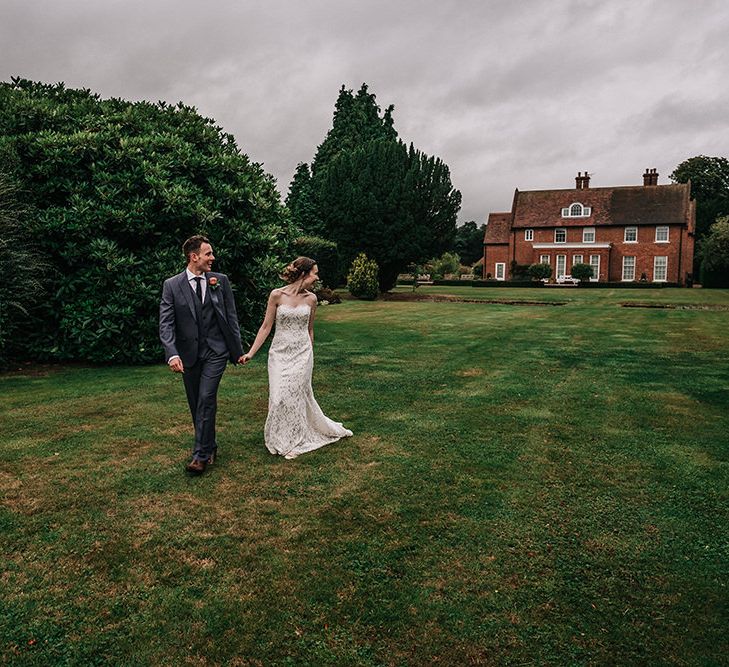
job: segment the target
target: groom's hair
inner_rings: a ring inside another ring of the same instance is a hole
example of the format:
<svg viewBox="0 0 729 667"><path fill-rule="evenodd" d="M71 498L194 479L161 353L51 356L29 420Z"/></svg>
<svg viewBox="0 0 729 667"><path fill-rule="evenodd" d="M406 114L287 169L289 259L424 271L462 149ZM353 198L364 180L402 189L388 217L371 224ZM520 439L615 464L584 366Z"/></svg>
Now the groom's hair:
<svg viewBox="0 0 729 667"><path fill-rule="evenodd" d="M194 235L185 241L182 247L183 252L187 261L190 262L190 255L193 253L199 254L199 252L203 243L210 243L207 237L200 235Z"/></svg>

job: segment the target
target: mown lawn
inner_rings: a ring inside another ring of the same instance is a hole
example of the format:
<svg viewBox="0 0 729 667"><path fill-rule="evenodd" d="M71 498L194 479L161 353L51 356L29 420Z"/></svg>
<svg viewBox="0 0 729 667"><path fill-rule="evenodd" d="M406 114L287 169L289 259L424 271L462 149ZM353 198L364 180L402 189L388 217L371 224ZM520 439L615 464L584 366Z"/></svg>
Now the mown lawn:
<svg viewBox="0 0 729 667"><path fill-rule="evenodd" d="M353 429L356 436L290 462L270 456L261 444L267 397L264 353L247 368L229 368L221 386L219 438L222 460L201 479L183 474L191 435L181 382L165 368L33 368L0 376L0 549L0 663L24 665L721 665L727 655L729 556L729 292L702 290L520 290L460 288L488 299L562 299L563 307L460 303L349 302L320 308L316 340L315 392L324 411ZM617 305L627 300L708 306L703 309L636 309Z"/></svg>

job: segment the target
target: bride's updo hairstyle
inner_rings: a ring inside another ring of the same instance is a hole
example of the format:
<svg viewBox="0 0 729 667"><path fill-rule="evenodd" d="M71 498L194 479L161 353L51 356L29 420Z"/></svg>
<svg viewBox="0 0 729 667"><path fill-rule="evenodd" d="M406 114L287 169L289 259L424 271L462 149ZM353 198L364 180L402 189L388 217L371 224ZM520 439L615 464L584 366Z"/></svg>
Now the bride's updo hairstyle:
<svg viewBox="0 0 729 667"><path fill-rule="evenodd" d="M316 260L306 257L299 257L284 268L280 276L284 281L290 284L294 283L309 273L317 263Z"/></svg>

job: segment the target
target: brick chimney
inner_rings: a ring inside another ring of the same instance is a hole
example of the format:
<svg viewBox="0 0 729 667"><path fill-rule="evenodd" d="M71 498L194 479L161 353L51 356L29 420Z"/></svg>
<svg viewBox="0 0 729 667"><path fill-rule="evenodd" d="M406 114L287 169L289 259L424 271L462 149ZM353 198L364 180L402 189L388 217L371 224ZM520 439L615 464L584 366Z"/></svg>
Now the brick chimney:
<svg viewBox="0 0 729 667"><path fill-rule="evenodd" d="M643 176L643 186L649 186L658 185L658 178L659 174L655 168L650 169L646 168L646 170Z"/></svg>
<svg viewBox="0 0 729 667"><path fill-rule="evenodd" d="M589 187L590 175L586 170L583 177L582 172L578 172L578 174L575 179L576 183L576 189L588 189Z"/></svg>

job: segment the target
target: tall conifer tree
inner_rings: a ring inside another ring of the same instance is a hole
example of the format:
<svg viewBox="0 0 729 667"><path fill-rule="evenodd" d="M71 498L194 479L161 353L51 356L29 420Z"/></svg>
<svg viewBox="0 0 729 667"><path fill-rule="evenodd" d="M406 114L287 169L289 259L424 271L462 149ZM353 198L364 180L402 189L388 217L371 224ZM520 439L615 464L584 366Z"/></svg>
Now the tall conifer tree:
<svg viewBox="0 0 729 667"><path fill-rule="evenodd" d="M311 185L311 174L307 163L299 163L289 188L289 192L286 199L286 204L290 212L292 222L305 236L320 236L323 231L321 220L313 197Z"/></svg>
<svg viewBox="0 0 729 667"><path fill-rule="evenodd" d="M321 234L337 243L343 260L348 264L362 250L380 266L380 289L386 290L394 286L397 274L410 264L441 253L452 245L461 196L452 186L448 168L440 159L428 156L400 141L394 128L391 104L382 114L374 96L364 83L356 95L342 86L335 107L333 124L313 159L310 179L306 180L303 168L298 171L291 186L293 210L305 200L310 202L321 225Z"/></svg>

